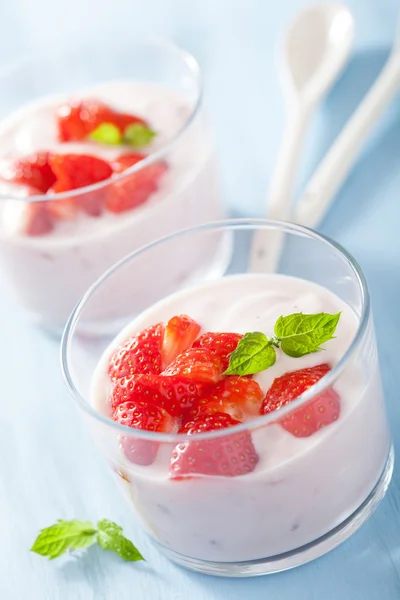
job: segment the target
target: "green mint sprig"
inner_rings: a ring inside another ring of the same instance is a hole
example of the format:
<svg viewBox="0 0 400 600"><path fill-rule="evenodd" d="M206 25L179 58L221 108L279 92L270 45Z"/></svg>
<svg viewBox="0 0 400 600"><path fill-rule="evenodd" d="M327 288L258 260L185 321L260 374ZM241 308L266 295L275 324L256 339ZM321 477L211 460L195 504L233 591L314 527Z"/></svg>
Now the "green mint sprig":
<svg viewBox="0 0 400 600"><path fill-rule="evenodd" d="M124 131L123 142L134 147L143 147L149 144L152 140L156 134L155 131L140 123L135 123L128 126Z"/></svg>
<svg viewBox="0 0 400 600"><path fill-rule="evenodd" d="M322 350L321 346L333 338L341 313L333 314L324 313L312 314L295 313L287 316L282 316L276 321L274 329L274 336L269 338L261 332L249 332L242 337L236 349L230 356L228 368L223 374L228 375L238 375L243 376L257 373L266 370L275 364L276 358L276 348L280 348L286 355L296 358Z"/></svg>
<svg viewBox="0 0 400 600"><path fill-rule="evenodd" d="M40 555L47 557L51 560L59 557L68 551L72 551L86 548L96 543L104 550L109 550L114 552L126 561L139 561L144 559L138 549L123 534L122 528L115 523L107 519L100 519L97 524L97 528L94 527L91 522L74 520L69 521L59 520L56 524L41 530L32 547L30 550Z"/></svg>
<svg viewBox="0 0 400 600"><path fill-rule="evenodd" d="M98 125L89 135L89 139L103 144L110 145L119 145L123 143L122 135L119 128L115 124L105 122Z"/></svg>
<svg viewBox="0 0 400 600"><path fill-rule="evenodd" d="M141 148L148 145L157 133L142 123L135 123L128 126L126 128L122 134L119 128L112 123L104 122L100 124L89 134L88 139L106 145L121 145L125 144L137 148Z"/></svg>

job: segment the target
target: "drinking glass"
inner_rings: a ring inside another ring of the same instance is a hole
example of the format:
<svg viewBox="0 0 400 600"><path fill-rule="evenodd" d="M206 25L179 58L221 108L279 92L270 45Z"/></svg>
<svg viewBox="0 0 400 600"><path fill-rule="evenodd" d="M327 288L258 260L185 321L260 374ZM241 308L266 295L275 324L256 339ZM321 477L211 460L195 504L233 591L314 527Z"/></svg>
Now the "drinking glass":
<svg viewBox="0 0 400 600"><path fill-rule="evenodd" d="M62 341L62 367L67 387L86 420L88 427L142 525L163 553L182 566L206 573L229 576L252 576L284 570L307 562L329 551L352 535L373 512L385 494L391 478L394 460L381 386L379 365L369 293L365 279L356 261L337 243L311 230L293 224L261 220L244 219L218 222L182 231L159 240L129 255L102 276L87 292L70 317ZM181 295L191 293L200 303L211 303L222 278L238 278L241 287L246 285L246 277L262 277L266 274L252 274L251 247L253 238L261 233L282 236L284 250L274 277L289 276L322 286L334 294L352 310L358 323L354 338L337 364L311 388L281 409L236 426L195 435L158 433L128 428L111 420L108 395L111 388L107 368L111 341L140 314L141 322L152 323L152 307L171 294L177 294L177 314ZM174 479L169 470L173 453L194 445L200 451L224 454L234 447L240 447L250 439L258 451L259 460L252 471L235 476L193 475ZM307 438L290 436L282 425L300 409L315 403L322 393L332 388L340 395L342 407L338 420ZM144 450L154 457L145 464L134 458ZM183 260L179 277L167 266ZM192 251L198 268L187 268L187 256ZM100 322L106 315L108 324L105 329ZM287 447L281 454L276 449Z"/></svg>

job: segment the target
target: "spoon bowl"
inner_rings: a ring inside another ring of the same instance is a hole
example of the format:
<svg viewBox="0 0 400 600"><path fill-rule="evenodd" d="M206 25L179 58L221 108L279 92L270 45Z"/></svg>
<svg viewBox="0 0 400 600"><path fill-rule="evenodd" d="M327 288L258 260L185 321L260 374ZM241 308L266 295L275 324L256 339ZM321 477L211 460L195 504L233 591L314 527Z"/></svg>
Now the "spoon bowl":
<svg viewBox="0 0 400 600"><path fill-rule="evenodd" d="M301 97L314 105L326 92L338 76L348 59L352 48L354 36L354 23L352 15L346 6L339 4L309 6L297 16L289 26L284 43L284 56L287 87L286 92Z"/></svg>

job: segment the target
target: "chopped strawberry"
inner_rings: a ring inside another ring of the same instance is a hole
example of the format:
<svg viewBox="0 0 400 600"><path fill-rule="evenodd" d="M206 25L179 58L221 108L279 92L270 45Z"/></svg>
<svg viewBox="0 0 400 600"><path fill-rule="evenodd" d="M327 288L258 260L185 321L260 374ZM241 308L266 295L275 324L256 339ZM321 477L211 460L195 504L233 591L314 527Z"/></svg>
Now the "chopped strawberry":
<svg viewBox="0 0 400 600"><path fill-rule="evenodd" d="M193 382L177 377L147 374L140 374L129 377L123 377L115 381L110 400L111 407L114 411L121 404L127 401L141 402L153 404L161 407L174 417L182 416L184 412L191 409L198 399L199 394L197 386Z"/></svg>
<svg viewBox="0 0 400 600"><path fill-rule="evenodd" d="M87 99L80 102L73 102L65 104L59 107L56 117L57 117L58 135L60 141L78 141L84 139L98 127L101 123L111 123L117 126L120 130L122 134L127 126L134 123L140 123L146 125L144 120L134 115L129 115L117 112L105 104L96 100Z"/></svg>
<svg viewBox="0 0 400 600"><path fill-rule="evenodd" d="M109 188L105 203L108 211L119 214L137 207L147 202L151 195L158 190L159 185L159 181L168 168L165 162L161 161L148 165L135 172L126 175L126 177L116 182ZM118 160L119 164L121 166L121 159ZM116 166L121 170L121 167Z"/></svg>
<svg viewBox="0 0 400 600"><path fill-rule="evenodd" d="M50 215L56 220L67 220L71 219L75 217L77 213L77 205L74 198L65 198L57 200L52 200L47 202L47 207ZM56 193L55 188L56 188L56 184L47 192L50 194Z"/></svg>
<svg viewBox="0 0 400 600"><path fill-rule="evenodd" d="M212 353L222 358L223 364L223 372L228 368L229 360L229 356L236 348L241 338L243 337L242 334L232 333L217 333L209 332L200 336L193 344L192 348L204 348L208 349Z"/></svg>
<svg viewBox="0 0 400 600"><path fill-rule="evenodd" d="M207 389L200 399L198 405L198 411L203 414L226 413L238 421L242 421L247 417L259 415L264 395L262 390L257 382L245 377L233 376L228 376Z"/></svg>
<svg viewBox="0 0 400 600"><path fill-rule="evenodd" d="M183 314L171 318L166 324L162 349L162 358L164 368L170 365L177 357L180 354L189 348L192 344L201 330L200 325L188 316Z"/></svg>
<svg viewBox="0 0 400 600"><path fill-rule="evenodd" d="M150 404L145 401L136 400L124 402L117 407L113 414L113 419L120 424L133 428L147 431L167 433L176 432L178 428L178 424L177 419L173 418L168 412L161 407ZM142 439L129 436L123 436L121 440L122 447L126 456L132 463L143 465L151 465L156 456L158 448L157 443Z"/></svg>
<svg viewBox="0 0 400 600"><path fill-rule="evenodd" d="M148 127L148 123L143 119L135 115L128 114L124 113L114 112L114 117L112 121L108 121L115 125L119 128L122 134L123 134L129 125L138 124L144 125L144 126Z"/></svg>
<svg viewBox="0 0 400 600"><path fill-rule="evenodd" d="M105 161L97 157L88 155L68 154L63 154L59 155L54 155L50 157L50 165L57 179L56 192L63 192L77 189L94 184L109 178L112 174L111 166Z"/></svg>
<svg viewBox="0 0 400 600"><path fill-rule="evenodd" d="M54 228L54 222L48 210L45 202L32 202L27 204L25 217L24 234L31 236L41 236L50 233Z"/></svg>
<svg viewBox="0 0 400 600"><path fill-rule="evenodd" d="M340 397L333 388L327 388L304 406L278 421L285 430L297 437L307 437L312 435L322 428L332 423L338 419L340 414ZM311 368L307 368L287 373L275 379L267 393L261 409L262 414L270 413L288 404L315 384L330 371L330 366L326 363Z"/></svg>
<svg viewBox="0 0 400 600"><path fill-rule="evenodd" d="M112 163L112 168L115 173L120 173L133 166L145 158L147 157L143 154L137 153L127 153L121 155L115 159Z"/></svg>
<svg viewBox="0 0 400 600"><path fill-rule="evenodd" d="M115 350L111 356L108 373L113 381L125 377L130 377L136 374L160 374L162 369L161 358L161 348L164 330L163 324L159 323L144 330L129 339L121 346Z"/></svg>
<svg viewBox="0 0 400 600"><path fill-rule="evenodd" d="M258 463L259 458L254 448L249 432L234 433L214 439L197 441L194 439L177 445L173 451L170 466L170 474L175 479L180 479L195 474L222 476L237 476L252 472ZM240 423L225 413L216 413L212 415L201 415L191 422L187 424L181 432L191 435L226 428L230 428Z"/></svg>
<svg viewBox="0 0 400 600"><path fill-rule="evenodd" d="M1 179L34 188L43 195L53 185L56 179L49 162L50 157L50 153L46 152L40 152L18 159L13 162L3 163L0 170L0 179Z"/></svg>
<svg viewBox="0 0 400 600"><path fill-rule="evenodd" d="M163 373L163 375L170 376L178 376L196 383L216 383L222 372L222 361L220 357L213 354L207 350L198 348L196 349L190 348L178 356Z"/></svg>

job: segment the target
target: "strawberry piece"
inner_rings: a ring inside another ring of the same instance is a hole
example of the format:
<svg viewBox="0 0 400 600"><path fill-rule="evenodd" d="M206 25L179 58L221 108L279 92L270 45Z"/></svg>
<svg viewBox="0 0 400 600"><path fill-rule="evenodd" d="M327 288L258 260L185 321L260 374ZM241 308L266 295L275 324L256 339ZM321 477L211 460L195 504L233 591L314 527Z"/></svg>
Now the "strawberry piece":
<svg viewBox="0 0 400 600"><path fill-rule="evenodd" d="M222 359L223 371L225 371L228 367L230 354L236 349L239 342L242 337L242 334L232 333L217 333L209 332L200 336L193 344L192 348L205 348Z"/></svg>
<svg viewBox="0 0 400 600"><path fill-rule="evenodd" d="M165 328L164 338L162 348L162 357L164 368L170 365L177 357L180 354L189 348L193 343L200 331L200 325L188 316L183 314L171 318L168 322Z"/></svg>
<svg viewBox="0 0 400 600"><path fill-rule="evenodd" d="M113 419L120 424L133 428L155 432L169 433L178 431L178 422L165 410L161 407L150 404L145 401L127 401L117 407L113 414ZM149 465L153 463L157 453L158 448L158 444L151 441L124 435L121 439L121 444L127 459L136 464L143 465Z"/></svg>
<svg viewBox="0 0 400 600"><path fill-rule="evenodd" d="M197 386L192 382L178 377L160 376L149 374L141 374L119 379L115 382L110 401L113 411L121 404L130 401L148 403L158 406L164 409L171 415L175 417L179 417L192 408L198 400L199 394Z"/></svg>
<svg viewBox="0 0 400 600"><path fill-rule="evenodd" d="M195 474L222 476L237 476L252 472L258 463L259 458L254 448L249 432L246 431L214 439L197 441L195 439L177 445L173 451L170 466L170 474L175 479L180 479ZM233 427L240 423L229 415L222 413L216 413L212 415L201 415L185 426L181 432L191 435L204 432Z"/></svg>
<svg viewBox="0 0 400 600"><path fill-rule="evenodd" d="M228 376L206 390L205 394L201 396L198 405L198 411L203 414L226 413L236 420L241 421L246 417L259 415L264 393L257 382L246 377L232 376Z"/></svg>
<svg viewBox="0 0 400 600"><path fill-rule="evenodd" d="M56 177L50 165L50 153L46 152L40 152L21 158L11 163L4 163L0 171L0 179L7 181L13 182L33 188L40 194L44 194L54 184Z"/></svg>
<svg viewBox="0 0 400 600"><path fill-rule="evenodd" d="M60 106L56 114L59 140L64 142L69 141L78 141L84 139L98 127L101 123L111 123L117 126L120 130L122 134L128 125L136 123L147 125L144 120L134 115L129 115L115 111L104 103L92 99L88 99L80 102L74 102L65 104Z"/></svg>
<svg viewBox="0 0 400 600"><path fill-rule="evenodd" d="M162 374L166 376L178 376L196 383L216 383L222 372L222 361L220 357L213 354L207 350L198 348L196 349L190 348L179 355Z"/></svg>
<svg viewBox="0 0 400 600"><path fill-rule="evenodd" d="M94 184L109 178L112 174L111 166L105 161L97 157L88 155L66 154L54 155L50 157L50 165L57 179L56 192L63 192L77 189Z"/></svg>
<svg viewBox="0 0 400 600"><path fill-rule="evenodd" d="M63 199L48 201L47 206L49 214L56 220L67 220L71 219L75 217L77 213L77 204L74 198L63 198ZM55 193L56 183L49 191L48 193L51 194Z"/></svg>
<svg viewBox="0 0 400 600"><path fill-rule="evenodd" d="M54 228L54 223L52 217L47 208L46 203L42 202L30 202L26 207L24 233L30 236L41 236L50 233Z"/></svg>
<svg viewBox="0 0 400 600"><path fill-rule="evenodd" d="M333 388L328 388L305 405L277 422L287 431L297 437L309 437L321 429L337 420L340 414L340 397ZM275 379L267 393L261 409L262 414L270 413L288 404L316 383L330 371L330 366L326 363L311 368L307 368L287 373Z"/></svg>
<svg viewBox="0 0 400 600"><path fill-rule="evenodd" d="M161 348L164 330L163 324L159 323L144 330L129 339L121 346L115 350L111 356L108 373L113 381L125 377L130 377L136 374L160 374L162 369L161 358Z"/></svg>
<svg viewBox="0 0 400 600"><path fill-rule="evenodd" d="M114 183L108 191L105 203L107 210L116 214L130 210L144 204L159 187L159 181L168 168L165 162L160 161L144 167L139 170L128 175L123 179ZM113 164L118 164L117 168L121 173L121 159L117 159Z"/></svg>
<svg viewBox="0 0 400 600"><path fill-rule="evenodd" d="M112 166L114 173L120 173L133 166L145 158L147 157L143 154L137 153L127 153L119 156L112 162Z"/></svg>

